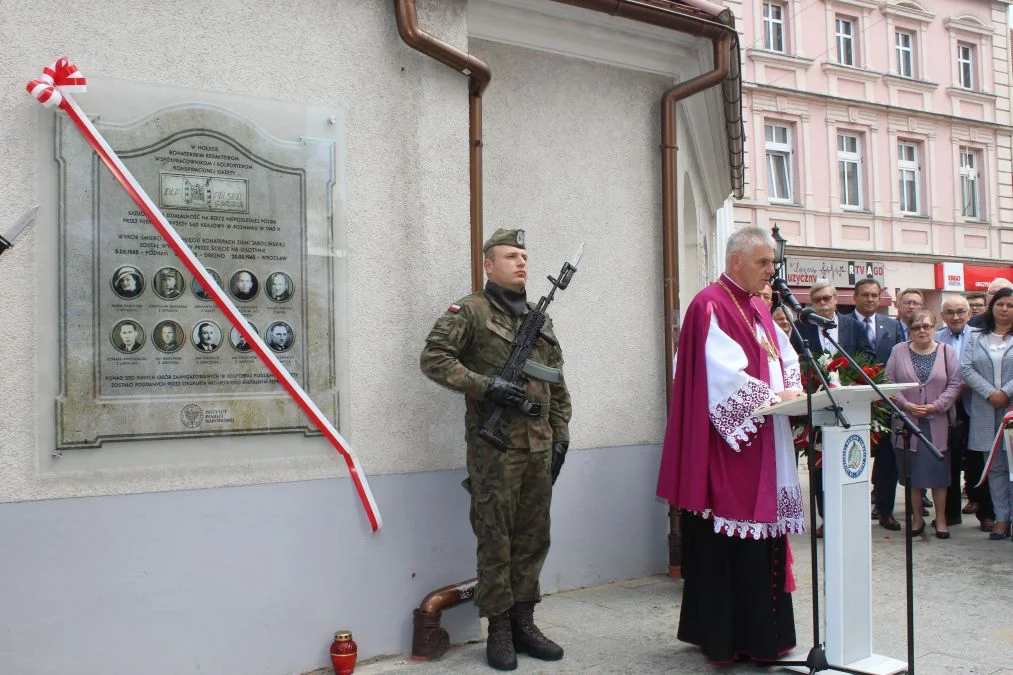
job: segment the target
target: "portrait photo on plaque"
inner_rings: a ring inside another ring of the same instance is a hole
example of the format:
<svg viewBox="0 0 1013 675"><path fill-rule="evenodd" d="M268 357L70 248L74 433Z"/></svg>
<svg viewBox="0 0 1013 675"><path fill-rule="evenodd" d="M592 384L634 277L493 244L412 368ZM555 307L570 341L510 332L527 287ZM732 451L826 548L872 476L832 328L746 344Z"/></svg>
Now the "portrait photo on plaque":
<svg viewBox="0 0 1013 675"><path fill-rule="evenodd" d="M210 296L196 278L192 278L191 287L192 292L199 300L210 301ZM220 288L222 284L222 279L219 273L211 268L207 268L207 271L214 281Z"/></svg>
<svg viewBox="0 0 1013 675"><path fill-rule="evenodd" d="M238 329L232 326L230 333L230 344L237 352L249 352L252 348L246 339ZM254 323L249 323L250 330L255 333L258 330Z"/></svg>
<svg viewBox="0 0 1013 675"><path fill-rule="evenodd" d="M156 324L152 332L152 342L157 350L167 353L173 353L179 350L185 343L185 335L182 326L177 322L170 320L165 320Z"/></svg>
<svg viewBox="0 0 1013 675"><path fill-rule="evenodd" d="M270 274L266 279L266 293L268 298L275 302L281 303L286 302L291 299L294 293L294 285L291 276L284 272L277 271Z"/></svg>
<svg viewBox="0 0 1013 675"><path fill-rule="evenodd" d="M142 294L144 287L144 277L136 266L128 265L124 265L117 268L114 272L112 276L111 282L114 293L120 297L126 299L134 299Z"/></svg>
<svg viewBox="0 0 1013 675"><path fill-rule="evenodd" d="M267 329L267 335L266 342L271 350L279 353L289 351L293 345L294 339L294 332L291 326L287 323L283 321L278 321L270 324Z"/></svg>
<svg viewBox="0 0 1013 675"><path fill-rule="evenodd" d="M182 274L178 269L171 267L163 267L156 271L153 283L153 289L156 295L163 299L170 300L174 300L180 297L184 290L184 286L185 282Z"/></svg>
<svg viewBox="0 0 1013 675"><path fill-rule="evenodd" d="M216 352L221 345L222 339L221 330L217 323L210 321L202 321L195 326L192 335L192 340L194 347L200 352L207 353Z"/></svg>
<svg viewBox="0 0 1013 675"><path fill-rule="evenodd" d="M132 320L124 320L119 322L114 326L110 337L114 348L123 353L134 353L140 350L144 343L144 332L138 323Z"/></svg>
<svg viewBox="0 0 1013 675"><path fill-rule="evenodd" d="M259 280L251 271L243 269L238 271L233 274L230 280L229 290L233 297L242 302L247 302L253 299L258 295L260 288Z"/></svg>

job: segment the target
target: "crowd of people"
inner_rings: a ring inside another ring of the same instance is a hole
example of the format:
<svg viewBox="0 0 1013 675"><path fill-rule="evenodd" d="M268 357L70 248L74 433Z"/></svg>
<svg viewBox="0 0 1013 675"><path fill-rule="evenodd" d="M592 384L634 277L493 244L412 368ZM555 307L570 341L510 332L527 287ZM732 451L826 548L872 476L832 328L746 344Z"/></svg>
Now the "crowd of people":
<svg viewBox="0 0 1013 675"><path fill-rule="evenodd" d="M871 515L885 529L896 531L903 529L894 515L897 486L911 476L913 521L910 536L922 535L931 508L935 513L929 524L935 537L948 540L951 526L963 524L963 516L976 515L979 528L995 541L1007 540L1013 530L1013 485L1005 452L996 452L985 481L981 481L988 454L1013 396L1013 329L1013 282L997 277L984 292L953 293L943 299L938 317L925 307L925 297L919 289L904 289L896 299L897 319L880 313L882 288L875 279L862 279L854 287L855 313L846 315L837 311L837 290L827 282L818 282L810 288L809 301L818 314L837 322L831 333L850 354L863 354L884 365L890 381L918 385L894 395L895 403L916 422L921 432L944 455L941 462L920 446L918 437L897 433L882 436L874 446L873 488ZM758 295L771 310L774 322L789 334L794 317L788 308L774 302L767 288ZM812 324L796 324L815 356L835 349ZM812 476L820 515L822 510L820 471ZM791 345L799 352L802 346L795 338Z"/></svg>

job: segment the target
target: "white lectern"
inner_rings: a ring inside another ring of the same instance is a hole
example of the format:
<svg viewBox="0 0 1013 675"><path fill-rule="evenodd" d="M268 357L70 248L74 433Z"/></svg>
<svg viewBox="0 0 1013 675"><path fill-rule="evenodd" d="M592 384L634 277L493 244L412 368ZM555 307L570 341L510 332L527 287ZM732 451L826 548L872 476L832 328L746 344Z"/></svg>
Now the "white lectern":
<svg viewBox="0 0 1013 675"><path fill-rule="evenodd" d="M812 395L813 424L822 427L824 500L825 616L825 654L829 664L872 675L891 675L907 671L906 662L872 653L872 621L871 542L869 509L871 403L880 397L869 384L833 388L833 395L851 426L847 429L840 427L825 390ZM807 415L807 398L800 398L757 409L755 414ZM879 387L887 394L917 386L913 384L884 384Z"/></svg>

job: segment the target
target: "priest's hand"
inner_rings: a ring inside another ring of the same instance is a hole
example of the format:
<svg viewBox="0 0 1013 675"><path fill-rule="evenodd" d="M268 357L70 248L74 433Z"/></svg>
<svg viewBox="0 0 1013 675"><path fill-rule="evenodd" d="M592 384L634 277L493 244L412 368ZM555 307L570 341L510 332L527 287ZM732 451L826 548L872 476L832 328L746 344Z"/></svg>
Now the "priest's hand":
<svg viewBox="0 0 1013 675"><path fill-rule="evenodd" d="M987 397L987 401L995 408L1003 408L1007 406L1009 402L1008 396L1002 390L995 390Z"/></svg>
<svg viewBox="0 0 1013 675"><path fill-rule="evenodd" d="M788 389L778 393L777 395L782 402L796 399L805 396L805 392L801 390Z"/></svg>

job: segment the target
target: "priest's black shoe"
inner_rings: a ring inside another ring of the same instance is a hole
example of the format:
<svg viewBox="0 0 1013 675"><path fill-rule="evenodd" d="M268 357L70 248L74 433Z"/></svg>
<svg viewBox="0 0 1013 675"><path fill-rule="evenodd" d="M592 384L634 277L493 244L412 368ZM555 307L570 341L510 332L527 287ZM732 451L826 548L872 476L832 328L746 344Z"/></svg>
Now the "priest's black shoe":
<svg viewBox="0 0 1013 675"><path fill-rule="evenodd" d="M511 622L509 612L495 616L490 616L488 622L487 655L487 662L493 668L499 670L513 670L517 668L517 660L511 628Z"/></svg>
<svg viewBox="0 0 1013 675"><path fill-rule="evenodd" d="M564 654L563 648L546 637L533 622L534 601L517 602L513 607L511 614L513 634L513 642L518 653L526 653L535 658L548 661L560 660Z"/></svg>

